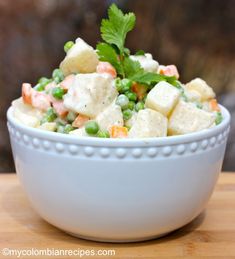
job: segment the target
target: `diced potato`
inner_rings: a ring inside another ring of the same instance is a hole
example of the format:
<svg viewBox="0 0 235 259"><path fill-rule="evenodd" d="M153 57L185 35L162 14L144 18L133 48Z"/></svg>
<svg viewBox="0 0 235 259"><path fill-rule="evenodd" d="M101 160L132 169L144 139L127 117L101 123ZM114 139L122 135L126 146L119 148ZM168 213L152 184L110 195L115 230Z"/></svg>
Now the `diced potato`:
<svg viewBox="0 0 235 259"><path fill-rule="evenodd" d="M92 73L90 74L79 74L75 76L75 80L73 85L69 88L68 92L64 97L64 104L66 108L75 112L80 113L87 116L91 118L95 117L113 102L116 97L117 97L118 93L115 86L114 81L109 75L105 74Z"/></svg>
<svg viewBox="0 0 235 259"><path fill-rule="evenodd" d="M98 56L94 49L84 41L80 38L77 38L75 43L69 51L68 51L66 56L62 62L61 61L60 67L64 75L66 76L73 73L91 73L96 71L96 68L98 64Z"/></svg>
<svg viewBox="0 0 235 259"><path fill-rule="evenodd" d="M148 109L143 109L145 110L141 110L138 112L136 120L130 130L128 136L131 138L138 138L157 137L163 137L167 135L167 118L160 113L154 110Z"/></svg>
<svg viewBox="0 0 235 259"><path fill-rule="evenodd" d="M40 121L37 117L33 116L32 116L28 114L23 113L20 109L16 108L15 110L14 108L14 115L17 120L22 123L26 125L26 126L35 127L39 126L40 125Z"/></svg>
<svg viewBox="0 0 235 259"><path fill-rule="evenodd" d="M197 79L194 79L185 85L185 88L189 91L195 91L199 93L200 95L200 100L202 101L206 101L210 99L215 98L215 94L212 88L203 80L199 78L195 78Z"/></svg>
<svg viewBox="0 0 235 259"><path fill-rule="evenodd" d="M56 129L56 123L54 122L46 122L44 123L37 128L39 128L43 130L50 131L55 131Z"/></svg>
<svg viewBox="0 0 235 259"><path fill-rule="evenodd" d="M123 126L123 117L121 109L122 108L114 103L109 106L95 118L101 130L109 130L110 127L114 125L121 126Z"/></svg>
<svg viewBox="0 0 235 259"><path fill-rule="evenodd" d="M148 108L150 108L157 111L161 113L165 116L168 116L178 102L180 95L180 91L175 87L164 81L162 81L155 85L153 89L148 93L145 105Z"/></svg>
<svg viewBox="0 0 235 259"><path fill-rule="evenodd" d="M192 103L187 103L183 101L180 101L174 110L169 119L168 127L168 131L169 135L178 135L190 133L206 129L212 126L212 125L215 121L215 115L213 114L198 108Z"/></svg>
<svg viewBox="0 0 235 259"><path fill-rule="evenodd" d="M200 102L201 100L201 94L198 92L194 90L187 90L189 89L184 86L183 87L184 89L184 93L186 97L189 102Z"/></svg>
<svg viewBox="0 0 235 259"><path fill-rule="evenodd" d="M202 109L208 112L212 112L212 110L210 106L209 102L203 102L202 105Z"/></svg>
<svg viewBox="0 0 235 259"><path fill-rule="evenodd" d="M86 133L85 128L86 127L84 127L74 130L70 131L69 134L78 136L79 137L85 137L90 136Z"/></svg>
<svg viewBox="0 0 235 259"><path fill-rule="evenodd" d="M143 69L148 72L156 72L158 71L159 63L155 60L153 60L152 55L149 53L144 54L146 55L140 55L134 56L136 55L131 55L130 58L135 61L139 61L140 64Z"/></svg>
<svg viewBox="0 0 235 259"><path fill-rule="evenodd" d="M12 102L13 112L14 117L20 122L28 126L33 127L38 127L40 124L40 120L41 120L43 116L43 112L39 110L34 108L30 105L28 105L24 103L22 98L18 98L20 99L17 99Z"/></svg>

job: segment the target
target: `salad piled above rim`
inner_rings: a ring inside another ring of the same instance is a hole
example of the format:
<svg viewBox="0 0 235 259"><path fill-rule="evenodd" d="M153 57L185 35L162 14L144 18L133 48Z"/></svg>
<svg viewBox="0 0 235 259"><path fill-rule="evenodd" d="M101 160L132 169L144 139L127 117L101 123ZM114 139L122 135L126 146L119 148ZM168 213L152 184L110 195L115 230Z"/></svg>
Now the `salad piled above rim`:
<svg viewBox="0 0 235 259"><path fill-rule="evenodd" d="M30 83L22 83L22 97L12 102L14 116L20 122L28 126L66 134L72 134L79 137L86 136L105 138L137 138L160 137L185 134L194 132L213 127L221 122L223 118L216 100L214 91L204 80L197 78L185 84L179 81L179 74L175 65L161 65L153 59L152 55L141 50L132 55L129 49L125 47L125 40L128 32L134 28L136 20L134 13L125 14L113 3L108 10L108 19L102 19L100 31L103 42L99 42L95 50L81 38L77 38L75 42L69 40L64 46L66 55L59 68L54 70L51 78L41 77L33 88Z"/></svg>

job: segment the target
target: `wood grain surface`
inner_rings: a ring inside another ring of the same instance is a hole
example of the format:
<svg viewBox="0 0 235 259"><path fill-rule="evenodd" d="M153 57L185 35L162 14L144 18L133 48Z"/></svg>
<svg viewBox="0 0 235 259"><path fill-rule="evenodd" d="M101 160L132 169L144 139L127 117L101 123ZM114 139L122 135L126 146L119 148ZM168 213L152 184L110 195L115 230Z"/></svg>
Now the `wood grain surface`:
<svg viewBox="0 0 235 259"><path fill-rule="evenodd" d="M56 250L61 249L86 251L91 254L91 250L95 251L102 250L101 253L107 253L115 251L115 255L105 256L78 255L70 256L22 256L19 258L123 258L201 258L235 258L235 173L222 173L214 192L205 211L198 216L195 220L186 226L162 238L144 242L125 244L102 243L84 240L72 237L45 222L34 210L31 206L15 174L4 174L0 175L0 258L17 258L17 256L5 256L2 254L3 248L16 249L44 249L48 248Z"/></svg>

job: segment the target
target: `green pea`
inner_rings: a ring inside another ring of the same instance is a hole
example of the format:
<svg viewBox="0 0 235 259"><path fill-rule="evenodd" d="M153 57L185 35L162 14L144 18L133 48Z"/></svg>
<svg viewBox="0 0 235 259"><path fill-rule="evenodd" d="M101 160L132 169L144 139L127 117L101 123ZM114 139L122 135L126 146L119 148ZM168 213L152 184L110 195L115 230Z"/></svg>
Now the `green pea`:
<svg viewBox="0 0 235 259"><path fill-rule="evenodd" d="M85 125L85 131L88 133L86 134L93 135L97 134L99 130L99 126L97 122L93 121L88 121Z"/></svg>
<svg viewBox="0 0 235 259"><path fill-rule="evenodd" d="M65 43L64 47L64 51L67 53L69 49L71 49L74 44L74 42L73 41L69 41Z"/></svg>
<svg viewBox="0 0 235 259"><path fill-rule="evenodd" d="M122 79L121 83L122 87L122 91L125 92L130 90L132 85L132 81L128 79L124 78L126 79Z"/></svg>
<svg viewBox="0 0 235 259"><path fill-rule="evenodd" d="M45 86L51 82L52 82L52 80L45 77L43 77L38 80L38 84L35 86L35 90L39 91L43 91L45 90Z"/></svg>
<svg viewBox="0 0 235 259"><path fill-rule="evenodd" d="M122 94L118 96L116 102L117 106L118 105L123 109L127 108L129 103L129 101L128 97L123 94Z"/></svg>
<svg viewBox="0 0 235 259"><path fill-rule="evenodd" d="M130 101L136 101L137 99L137 95L133 92L126 92L125 94L128 98Z"/></svg>
<svg viewBox="0 0 235 259"><path fill-rule="evenodd" d="M61 81L59 77L56 77L52 80L57 84L59 84Z"/></svg>
<svg viewBox="0 0 235 259"><path fill-rule="evenodd" d="M126 86L122 86L121 91L120 89L120 93L124 93L130 91L130 87Z"/></svg>
<svg viewBox="0 0 235 259"><path fill-rule="evenodd" d="M35 90L41 92L39 91L44 91L45 90L45 86L41 85L42 84L37 84L34 88Z"/></svg>
<svg viewBox="0 0 235 259"><path fill-rule="evenodd" d="M55 111L51 106L47 111L46 115L47 113L47 117L48 116L52 119L50 120L55 120L57 117L57 115Z"/></svg>
<svg viewBox="0 0 235 259"><path fill-rule="evenodd" d="M77 114L71 111L69 111L66 118L67 118L68 122L72 123L76 118L77 116Z"/></svg>
<svg viewBox="0 0 235 259"><path fill-rule="evenodd" d="M144 106L145 108L144 102L139 102L135 105L135 109L137 112L143 109L144 109Z"/></svg>
<svg viewBox="0 0 235 259"><path fill-rule="evenodd" d="M44 87L50 83L51 81L52 83L52 79L50 79L46 81L40 83L40 85Z"/></svg>
<svg viewBox="0 0 235 259"><path fill-rule="evenodd" d="M204 106L200 103L196 103L196 107L199 109L202 109L203 107Z"/></svg>
<svg viewBox="0 0 235 259"><path fill-rule="evenodd" d="M50 107L47 111L43 118L42 117L41 124L47 122L53 122L57 117L57 115L52 107Z"/></svg>
<svg viewBox="0 0 235 259"><path fill-rule="evenodd" d="M74 129L71 124L67 124L64 128L64 133L67 134L71 131L74 130Z"/></svg>
<svg viewBox="0 0 235 259"><path fill-rule="evenodd" d="M172 79L174 80L172 82L168 82L177 88L182 92L185 90L183 88L180 81Z"/></svg>
<svg viewBox="0 0 235 259"><path fill-rule="evenodd" d="M64 94L65 93L63 88L59 87L56 87L52 89L52 94L54 98L58 99L62 99Z"/></svg>
<svg viewBox="0 0 235 259"><path fill-rule="evenodd" d="M58 124L57 127L57 132L60 133L64 133L65 126L64 126L60 124Z"/></svg>
<svg viewBox="0 0 235 259"><path fill-rule="evenodd" d="M67 124L66 120L63 119L58 117L59 118L55 118L57 119L55 120L58 125L66 126L65 125Z"/></svg>
<svg viewBox="0 0 235 259"><path fill-rule="evenodd" d="M188 99L184 92L181 94L182 99L186 102L188 102Z"/></svg>
<svg viewBox="0 0 235 259"><path fill-rule="evenodd" d="M118 78L115 80L115 84L118 92L123 93L128 92L126 91L130 91L132 85L132 81L126 78L121 80L122 79Z"/></svg>
<svg viewBox="0 0 235 259"><path fill-rule="evenodd" d="M38 80L38 84L45 83L50 81L51 80L46 77L42 77Z"/></svg>
<svg viewBox="0 0 235 259"><path fill-rule="evenodd" d="M147 94L143 97L142 102L144 102L145 103L147 98Z"/></svg>
<svg viewBox="0 0 235 259"><path fill-rule="evenodd" d="M127 109L123 111L123 119L125 120L129 120L132 116L132 111L129 109Z"/></svg>
<svg viewBox="0 0 235 259"><path fill-rule="evenodd" d="M110 136L108 131L103 131L99 130L97 134L97 137L102 138L109 138Z"/></svg>
<svg viewBox="0 0 235 259"><path fill-rule="evenodd" d="M133 101L129 101L128 105L128 109L133 110L135 107L135 102Z"/></svg>
<svg viewBox="0 0 235 259"><path fill-rule="evenodd" d="M61 82L61 80L62 82L64 78L63 71L62 73L61 69L57 69L59 68L55 69L54 68L52 75L53 80L57 83Z"/></svg>
<svg viewBox="0 0 235 259"><path fill-rule="evenodd" d="M120 92L122 88L121 79L120 78L116 78L115 83L117 91Z"/></svg>
<svg viewBox="0 0 235 259"><path fill-rule="evenodd" d="M223 119L223 117L221 113L222 112L217 112L216 115L215 124L217 125L221 123Z"/></svg>

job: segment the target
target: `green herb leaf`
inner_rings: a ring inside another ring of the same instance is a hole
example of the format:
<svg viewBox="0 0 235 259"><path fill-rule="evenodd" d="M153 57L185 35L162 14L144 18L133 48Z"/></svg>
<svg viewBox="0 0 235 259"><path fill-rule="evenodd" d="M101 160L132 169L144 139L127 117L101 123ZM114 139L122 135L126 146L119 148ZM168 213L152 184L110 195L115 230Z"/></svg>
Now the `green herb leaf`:
<svg viewBox="0 0 235 259"><path fill-rule="evenodd" d="M98 43L96 47L98 56L100 61L105 61L110 63L116 70L118 74L123 75L123 69L118 57L118 56L114 48L110 45L106 43Z"/></svg>
<svg viewBox="0 0 235 259"><path fill-rule="evenodd" d="M145 51L141 50L138 50L135 54L135 56L141 56L145 55Z"/></svg>
<svg viewBox="0 0 235 259"><path fill-rule="evenodd" d="M131 80L142 84L151 85L155 84L161 81L168 81L173 82L174 78L173 77L169 77L155 73L147 72L143 69L138 61L135 61L128 57L125 57L125 58L123 62L125 76Z"/></svg>
<svg viewBox="0 0 235 259"><path fill-rule="evenodd" d="M159 74L148 72L142 72L144 73L134 75L131 79L136 82L144 84L151 85L155 84L161 81L167 81L165 77Z"/></svg>
<svg viewBox="0 0 235 259"><path fill-rule="evenodd" d="M125 47L124 50L124 54L125 56L129 56L131 52L130 51L129 49Z"/></svg>
<svg viewBox="0 0 235 259"><path fill-rule="evenodd" d="M180 86L177 82L176 77L169 77L155 73L146 72L141 66L139 62L135 61L130 58L130 51L124 45L127 33L133 29L135 25L136 19L134 13L123 14L123 12L113 3L108 10L108 19L103 19L101 23L101 38L107 43L99 43L96 48L99 56L99 60L108 62L112 64L115 68L120 78L126 78L139 83L151 86L161 81L166 81L175 86L179 88ZM140 50L134 55L143 55L146 53L142 50Z"/></svg>
<svg viewBox="0 0 235 259"><path fill-rule="evenodd" d="M139 62L137 61L132 60L130 57L125 57L123 61L123 66L125 77L130 79L136 75L137 74L143 73L144 71Z"/></svg>
<svg viewBox="0 0 235 259"><path fill-rule="evenodd" d="M114 4L112 4L109 9L108 12L108 19L103 19L101 23L101 36L104 41L110 44L113 44L117 46L120 51L120 55L124 53L124 44L126 37L127 33L133 29L135 25L136 18L134 14L134 13L123 14L123 12Z"/></svg>

